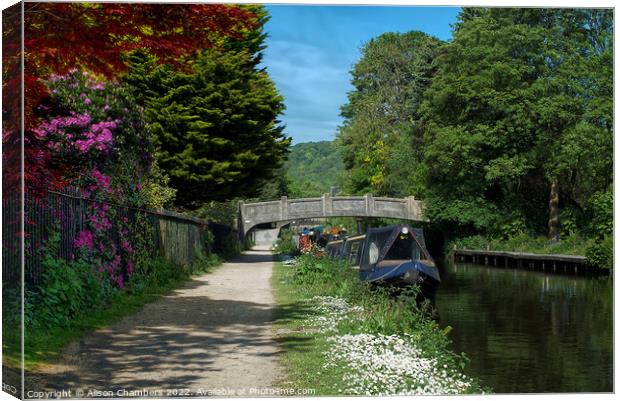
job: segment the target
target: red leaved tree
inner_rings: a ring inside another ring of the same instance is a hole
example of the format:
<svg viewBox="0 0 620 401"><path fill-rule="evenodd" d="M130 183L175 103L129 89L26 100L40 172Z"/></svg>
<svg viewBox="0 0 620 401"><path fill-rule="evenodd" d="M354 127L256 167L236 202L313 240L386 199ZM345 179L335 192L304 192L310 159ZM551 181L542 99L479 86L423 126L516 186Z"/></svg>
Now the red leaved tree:
<svg viewBox="0 0 620 401"><path fill-rule="evenodd" d="M125 69L121 56L131 50L146 49L161 62L182 65L184 58L201 49L242 43L255 33L262 20L256 7L232 5L203 4L51 3L24 3L24 22L24 75L25 93L24 122L26 157L26 187L44 183L48 185L59 184L59 179L45 169L47 156L36 143L32 130L39 122L36 113L37 106L48 96L43 80L53 74L64 74L74 68L86 70L113 79ZM19 134L20 98L14 94L19 93L21 60L19 54L21 29L19 16L13 15L22 11L18 7L5 10L3 28L4 60L3 77L4 107L3 141L5 148L4 165L19 164ZM5 192L17 187L20 178L18 174L4 174Z"/></svg>

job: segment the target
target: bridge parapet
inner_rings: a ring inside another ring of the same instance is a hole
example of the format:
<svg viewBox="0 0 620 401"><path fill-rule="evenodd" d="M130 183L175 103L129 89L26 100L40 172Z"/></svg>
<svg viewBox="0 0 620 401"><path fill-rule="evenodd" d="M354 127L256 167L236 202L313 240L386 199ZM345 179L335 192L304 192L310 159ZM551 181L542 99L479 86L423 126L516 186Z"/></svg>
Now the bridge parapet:
<svg viewBox="0 0 620 401"><path fill-rule="evenodd" d="M370 193L363 196L331 196L325 193L322 197L310 198L290 199L283 197L279 200L254 203L240 203L240 209L241 227L244 234L248 232L251 228L259 224L310 218L335 217L379 217L392 218L416 221L428 221L422 215L422 203L413 196L402 198L373 197Z"/></svg>

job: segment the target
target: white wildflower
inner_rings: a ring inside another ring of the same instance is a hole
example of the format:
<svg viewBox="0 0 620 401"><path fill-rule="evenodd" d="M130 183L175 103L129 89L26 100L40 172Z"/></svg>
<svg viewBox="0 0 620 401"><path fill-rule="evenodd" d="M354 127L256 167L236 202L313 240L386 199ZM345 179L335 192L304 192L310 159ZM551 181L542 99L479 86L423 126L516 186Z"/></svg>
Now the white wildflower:
<svg viewBox="0 0 620 401"><path fill-rule="evenodd" d="M446 365L440 366L436 359L422 357L420 349L404 337L369 334L350 334L328 338L333 347L325 356L330 364L342 364L349 368L350 372L343 378L347 386L344 390L345 393L355 395L409 395L432 394L460 394L467 390L471 385L470 381L464 376L453 370L449 370Z"/></svg>
<svg viewBox="0 0 620 401"><path fill-rule="evenodd" d="M318 328L320 332L326 333L337 331L338 323L346 319L353 320L359 319L359 313L363 312L363 308L359 306L350 305L347 301L341 298L328 296L316 296L309 300L313 305L316 315L309 317L308 322L309 324Z"/></svg>

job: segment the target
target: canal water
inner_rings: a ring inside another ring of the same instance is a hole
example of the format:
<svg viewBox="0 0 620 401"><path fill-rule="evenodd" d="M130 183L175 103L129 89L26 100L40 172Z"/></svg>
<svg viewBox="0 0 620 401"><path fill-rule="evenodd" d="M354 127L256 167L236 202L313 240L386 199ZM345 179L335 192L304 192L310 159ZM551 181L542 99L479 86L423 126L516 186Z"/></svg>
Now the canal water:
<svg viewBox="0 0 620 401"><path fill-rule="evenodd" d="M446 262L440 269L442 281L436 299L440 326L452 326L450 334L454 352L464 352L471 360L465 370L469 375L479 378L484 386L491 387L494 393L613 392L613 288L612 279L547 273L525 270Z"/></svg>

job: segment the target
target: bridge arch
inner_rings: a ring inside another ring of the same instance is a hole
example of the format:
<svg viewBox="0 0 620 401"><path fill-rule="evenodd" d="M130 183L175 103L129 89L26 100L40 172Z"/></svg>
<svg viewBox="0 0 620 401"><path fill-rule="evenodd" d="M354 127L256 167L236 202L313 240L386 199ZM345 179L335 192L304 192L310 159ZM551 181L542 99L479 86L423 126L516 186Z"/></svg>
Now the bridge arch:
<svg viewBox="0 0 620 401"><path fill-rule="evenodd" d="M362 196L331 196L325 193L322 197L291 199L283 197L279 200L251 203L240 203L239 210L239 228L242 239L256 225L267 223L289 221L312 218L339 217L375 217L392 218L415 221L428 221L422 214L422 203L413 196L402 198L375 197L370 194Z"/></svg>

